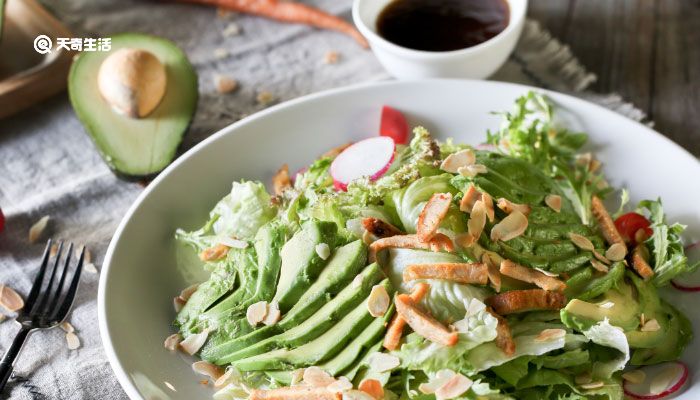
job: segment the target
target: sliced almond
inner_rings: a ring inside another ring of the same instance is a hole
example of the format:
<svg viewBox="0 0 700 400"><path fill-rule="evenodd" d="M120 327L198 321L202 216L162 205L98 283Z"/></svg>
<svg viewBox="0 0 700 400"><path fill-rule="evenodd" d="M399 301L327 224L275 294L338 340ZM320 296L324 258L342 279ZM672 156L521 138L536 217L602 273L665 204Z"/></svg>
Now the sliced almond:
<svg viewBox="0 0 700 400"><path fill-rule="evenodd" d="M465 177L474 177L479 174L484 174L488 172L488 168L484 165L480 164L475 164L471 165L464 166L459 168L457 172L461 175Z"/></svg>
<svg viewBox="0 0 700 400"><path fill-rule="evenodd" d="M224 374L224 370L220 367L210 363L206 361L197 361L192 364L193 371L199 374L207 376L212 379L216 381Z"/></svg>
<svg viewBox="0 0 700 400"><path fill-rule="evenodd" d="M376 352L369 355L367 362L370 369L378 373L390 371L396 368L400 365L400 361L399 357L385 353L380 352Z"/></svg>
<svg viewBox="0 0 700 400"><path fill-rule="evenodd" d="M478 239L481 235L485 226L486 220L486 207L483 200L478 200L474 205L471 212L470 217L467 223L468 233L473 237L474 241L478 241Z"/></svg>
<svg viewBox="0 0 700 400"><path fill-rule="evenodd" d="M83 269L84 271L89 273L94 274L98 273L98 271L96 267L93 263L86 263L83 265Z"/></svg>
<svg viewBox="0 0 700 400"><path fill-rule="evenodd" d="M367 307L369 312L372 317L380 317L384 315L388 309L390 304L390 298L385 287L382 285L375 285L372 289L368 298L367 303Z"/></svg>
<svg viewBox="0 0 700 400"><path fill-rule="evenodd" d="M217 239L219 244L226 246L230 248L240 249L244 249L248 247L249 243L246 241L224 236L222 236Z"/></svg>
<svg viewBox="0 0 700 400"><path fill-rule="evenodd" d="M303 381L307 384L313 387L324 388L333 383L334 383L335 379L329 374L325 371L318 367L314 366L305 369L303 373Z"/></svg>
<svg viewBox="0 0 700 400"><path fill-rule="evenodd" d="M275 325L279 321L281 316L281 312L277 301L272 301L269 305L266 315L262 321L263 324L267 326Z"/></svg>
<svg viewBox="0 0 700 400"><path fill-rule="evenodd" d="M470 213L474 206L475 202L481 198L481 193L476 189L474 185L470 183L460 202L460 211Z"/></svg>
<svg viewBox="0 0 700 400"><path fill-rule="evenodd" d="M259 301L249 306L246 312L246 316L247 320L252 327L256 326L264 320L267 314L268 310L268 303L265 301Z"/></svg>
<svg viewBox="0 0 700 400"><path fill-rule="evenodd" d="M607 273L609 270L608 266L594 259L590 259L592 260L590 261L593 268L601 272Z"/></svg>
<svg viewBox="0 0 700 400"><path fill-rule="evenodd" d="M185 352L190 355L194 355L199 351L206 341L209 333L209 330L205 330L200 333L191 335L179 343L179 347Z"/></svg>
<svg viewBox="0 0 700 400"><path fill-rule="evenodd" d="M341 376L341 377L334 381L334 382L327 386L327 389L332 392L341 392L352 389L353 385L347 377L343 376Z"/></svg>
<svg viewBox="0 0 700 400"><path fill-rule="evenodd" d="M643 370L639 369L635 370L634 370L626 372L621 375L624 380L634 384L640 384L644 382L646 378L646 374Z"/></svg>
<svg viewBox="0 0 700 400"><path fill-rule="evenodd" d="M266 106L270 104L275 101L275 96L269 91L263 90L257 94L256 98L258 105L262 106Z"/></svg>
<svg viewBox="0 0 700 400"><path fill-rule="evenodd" d="M60 323L59 326L64 332L69 333L74 332L75 330L73 326L67 321L64 321Z"/></svg>
<svg viewBox="0 0 700 400"><path fill-rule="evenodd" d="M47 214L41 218L35 223L31 226L29 232L28 237L29 243L34 243L39 239L46 228L50 218Z"/></svg>
<svg viewBox="0 0 700 400"><path fill-rule="evenodd" d="M535 341L540 342L551 341L564 338L567 332L563 329L545 329L539 333L535 339Z"/></svg>
<svg viewBox="0 0 700 400"><path fill-rule="evenodd" d="M0 285L0 306L11 312L16 312L24 307L24 302L21 296L13 289L8 286L4 285Z"/></svg>
<svg viewBox="0 0 700 400"><path fill-rule="evenodd" d="M172 351L176 350L179 344L182 340L182 337L178 332L167 337L164 342L164 346L167 350Z"/></svg>
<svg viewBox="0 0 700 400"><path fill-rule="evenodd" d="M197 289L199 285L198 283L194 284L187 287L181 291L179 297L186 302L188 301L191 296Z"/></svg>
<svg viewBox="0 0 700 400"><path fill-rule="evenodd" d="M491 223L495 220L495 212L494 208L493 199L488 193L484 192L482 192L481 196L481 200L483 201L485 207L486 213L486 215Z"/></svg>
<svg viewBox="0 0 700 400"><path fill-rule="evenodd" d="M499 209L503 210L505 213L509 214L515 211L519 211L526 216L530 214L531 208L529 205L524 204L520 204L512 202L504 198L499 198L497 201L497 205Z"/></svg>
<svg viewBox="0 0 700 400"><path fill-rule="evenodd" d="M228 384L230 379L234 372L233 368L230 368L225 371L225 373L215 380L214 385L215 388L222 388Z"/></svg>
<svg viewBox="0 0 700 400"><path fill-rule="evenodd" d="M73 332L69 332L65 334L67 345L69 350L75 350L79 348L80 346L80 341L77 335Z"/></svg>
<svg viewBox="0 0 700 400"><path fill-rule="evenodd" d="M536 268L538 267L534 268L533 269L547 276L552 277L559 277L559 274L548 271L541 268Z"/></svg>
<svg viewBox="0 0 700 400"><path fill-rule="evenodd" d="M430 379L427 383L423 383L419 385L419 391L425 394L434 394L438 388L442 387L446 383L457 374L453 371L448 369L444 369L437 372L435 376Z"/></svg>
<svg viewBox="0 0 700 400"><path fill-rule="evenodd" d="M331 251L329 245L326 243L320 243L316 245L315 249L316 253L322 260L327 260L330 255Z"/></svg>
<svg viewBox="0 0 700 400"><path fill-rule="evenodd" d="M441 162L440 168L444 171L455 174L458 173L459 168L468 166L473 165L476 161L476 157L472 149L465 149L449 155Z"/></svg>
<svg viewBox="0 0 700 400"><path fill-rule="evenodd" d="M610 246L605 253L605 257L610 260L615 262L616 261L623 261L627 253L627 249L625 245L621 243L615 243Z"/></svg>
<svg viewBox="0 0 700 400"><path fill-rule="evenodd" d="M550 194L545 197L545 204L553 210L558 213L561 211L562 202L562 198L558 195Z"/></svg>
<svg viewBox="0 0 700 400"><path fill-rule="evenodd" d="M649 385L649 390L651 395L657 395L665 391L676 381L678 372L676 369L678 367L673 363L669 363L657 374L651 378Z"/></svg>
<svg viewBox="0 0 700 400"><path fill-rule="evenodd" d="M358 389L370 396L372 399L379 400L384 399L384 390L382 386L381 382L375 379L365 379L358 385Z"/></svg>
<svg viewBox="0 0 700 400"><path fill-rule="evenodd" d="M329 51L324 54L323 62L326 64L332 65L337 63L340 57L339 53L336 51Z"/></svg>
<svg viewBox="0 0 700 400"><path fill-rule="evenodd" d="M215 78L215 86L218 93L222 94L226 94L234 92L238 87L238 83L236 80L226 76L218 75Z"/></svg>
<svg viewBox="0 0 700 400"><path fill-rule="evenodd" d="M522 235L526 230L528 226L528 221L526 216L521 212L516 210L511 213L492 228L490 236L492 241L507 241Z"/></svg>
<svg viewBox="0 0 700 400"><path fill-rule="evenodd" d="M581 384L580 387L585 390L591 390L600 388L604 386L604 383L601 381L594 381L596 382L584 383L586 384Z"/></svg>
<svg viewBox="0 0 700 400"><path fill-rule="evenodd" d="M582 235L576 233L570 232L569 237L572 243L578 247L583 250L590 251L594 251L594 246L592 242L586 237Z"/></svg>
<svg viewBox="0 0 700 400"><path fill-rule="evenodd" d="M447 399L453 399L458 397L465 393L472 386L473 382L468 378L463 375L458 373L456 374L434 392L438 400Z"/></svg>
<svg viewBox="0 0 700 400"><path fill-rule="evenodd" d="M657 320L656 319L652 319L647 321L646 321L642 327L641 327L640 331L645 332L655 332L660 330L661 328Z"/></svg>
<svg viewBox="0 0 700 400"><path fill-rule="evenodd" d="M349 390L342 393L342 400L376 400L373 396L360 390Z"/></svg>
<svg viewBox="0 0 700 400"><path fill-rule="evenodd" d="M607 265L611 265L611 261L597 251L595 250L593 250L593 254L597 260L598 259L601 262Z"/></svg>
<svg viewBox="0 0 700 400"><path fill-rule="evenodd" d="M177 296L173 298L173 305L175 312L179 313L185 305L186 303L187 302L180 297L181 296Z"/></svg>

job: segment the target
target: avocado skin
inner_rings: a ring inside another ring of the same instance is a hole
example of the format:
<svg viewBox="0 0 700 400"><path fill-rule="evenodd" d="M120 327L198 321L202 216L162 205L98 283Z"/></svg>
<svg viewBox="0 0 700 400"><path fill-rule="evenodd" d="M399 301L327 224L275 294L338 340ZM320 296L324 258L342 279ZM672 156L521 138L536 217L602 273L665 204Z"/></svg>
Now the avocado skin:
<svg viewBox="0 0 700 400"><path fill-rule="evenodd" d="M362 302L369 294L374 284L380 280L383 274L379 266L375 262L362 271L362 284L357 288L349 285L344 289L332 300L327 303L304 322L297 324L289 324L292 328L285 332L280 327L279 323L275 325L261 329L239 339L228 342L202 353L202 357L219 365L228 364L237 360L261 354L280 347L293 348L314 339L333 326L358 304ZM255 333L263 330L265 331L263 335ZM261 340L257 336L268 336ZM253 342L256 338L260 341Z"/></svg>
<svg viewBox="0 0 700 400"><path fill-rule="evenodd" d="M338 353L370 324L373 320L367 309L366 301L362 301L359 305L333 326L315 339L300 346L291 349L283 348L235 361L231 363L240 371L256 371L288 369L315 365L332 357ZM385 286L390 294L394 293L389 282L386 278L380 284Z"/></svg>

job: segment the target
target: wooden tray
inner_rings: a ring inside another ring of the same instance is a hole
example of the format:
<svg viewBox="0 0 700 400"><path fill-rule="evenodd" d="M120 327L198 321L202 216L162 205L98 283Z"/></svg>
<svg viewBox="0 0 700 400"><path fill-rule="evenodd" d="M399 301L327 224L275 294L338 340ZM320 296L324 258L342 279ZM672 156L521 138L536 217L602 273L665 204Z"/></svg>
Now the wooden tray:
<svg viewBox="0 0 700 400"><path fill-rule="evenodd" d="M71 32L35 0L0 0L0 57L0 119L9 116L65 89L67 82L67 76L74 52L63 50L56 50L56 37L72 37ZM52 52L42 56L34 50L34 39L39 35L47 35L55 45ZM4 13L1 11L4 2Z"/></svg>

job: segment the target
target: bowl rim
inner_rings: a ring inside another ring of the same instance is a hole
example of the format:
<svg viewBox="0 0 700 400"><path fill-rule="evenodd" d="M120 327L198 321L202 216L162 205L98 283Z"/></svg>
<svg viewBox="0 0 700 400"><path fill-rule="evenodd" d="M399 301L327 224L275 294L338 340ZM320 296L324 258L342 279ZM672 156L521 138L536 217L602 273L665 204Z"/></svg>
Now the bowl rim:
<svg viewBox="0 0 700 400"><path fill-rule="evenodd" d="M194 146L176 159L155 178L134 201L125 213L115 230L105 254L100 274L97 298L98 324L102 345L110 365L122 388L131 399L144 399L140 392L122 365L119 355L115 351L106 314L106 290L112 266L112 259L117 245L128 223L146 198L177 168L202 149L214 143L225 135L236 134L238 128L246 125L275 113L279 110L315 99L363 90L370 87L386 87L436 82L462 84L460 83L481 84L500 86L509 86L523 91L534 90L550 96L559 97L580 105L594 108L597 113L603 113L619 118L623 118L637 125L640 130L655 136L685 156L700 164L700 160L674 141L651 128L614 111L597 104L562 92L521 84L506 82L468 79L431 78L416 80L390 80L359 83L316 92L280 103L226 126Z"/></svg>
<svg viewBox="0 0 700 400"><path fill-rule="evenodd" d="M371 0L353 0L352 13L353 20L357 28L368 40L371 44L376 45L383 49L397 54L404 57L423 60L441 60L461 56L474 55L505 40L513 34L518 35L521 30L519 28L524 22L528 7L529 0L505 0L508 4L510 12L508 24L504 30L500 32L495 36L483 42L476 45L460 49L449 51L439 51L435 52L413 49L398 45L385 39L368 26L360 15L360 9ZM522 6L518 7L517 13L513 13L512 3L515 1L521 2Z"/></svg>

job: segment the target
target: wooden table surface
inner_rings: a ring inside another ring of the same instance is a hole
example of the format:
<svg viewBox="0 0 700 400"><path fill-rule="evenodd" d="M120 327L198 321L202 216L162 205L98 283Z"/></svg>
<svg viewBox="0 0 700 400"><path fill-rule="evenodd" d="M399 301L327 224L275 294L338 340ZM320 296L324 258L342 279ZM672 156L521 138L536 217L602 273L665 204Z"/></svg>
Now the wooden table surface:
<svg viewBox="0 0 700 400"><path fill-rule="evenodd" d="M556 37L570 46L573 52L586 67L597 75L598 79L591 89L601 93L616 92L645 112L654 123L655 129L667 136L694 154L700 157L700 0L530 0L529 16L538 21Z"/></svg>

